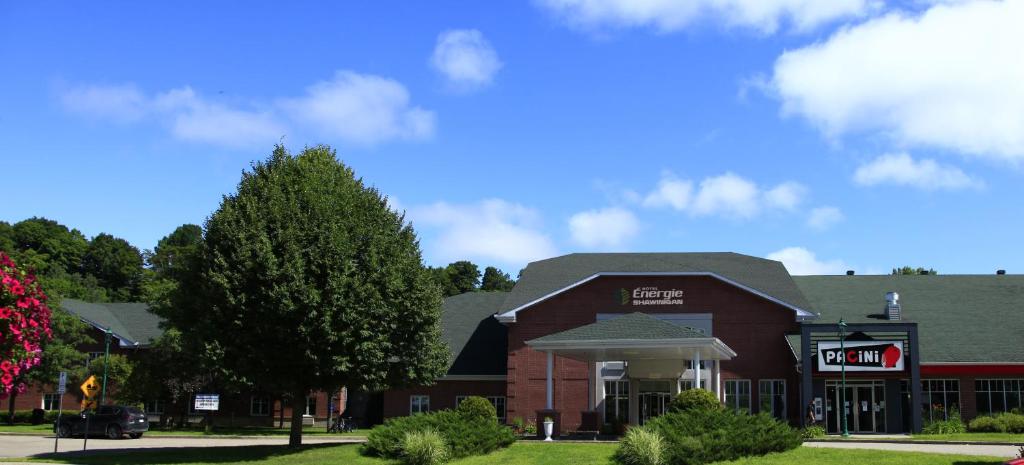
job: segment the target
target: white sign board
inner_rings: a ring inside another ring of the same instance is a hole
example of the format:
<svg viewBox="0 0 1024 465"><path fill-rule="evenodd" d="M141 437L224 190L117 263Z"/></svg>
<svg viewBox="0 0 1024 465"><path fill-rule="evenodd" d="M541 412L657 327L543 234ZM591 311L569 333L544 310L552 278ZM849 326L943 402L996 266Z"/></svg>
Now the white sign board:
<svg viewBox="0 0 1024 465"><path fill-rule="evenodd" d="M840 350L840 342L820 341L818 345L817 367L819 371L828 372L837 372L843 369L844 361L846 371L854 371L887 372L904 370L904 354L902 341L848 341L844 343L844 348Z"/></svg>
<svg viewBox="0 0 1024 465"><path fill-rule="evenodd" d="M66 393L66 389L67 375L65 371L61 371L59 375L59 379L57 389L57 393L62 395Z"/></svg>
<svg viewBox="0 0 1024 465"><path fill-rule="evenodd" d="M198 411L215 411L219 410L219 394L198 394L195 396L194 409Z"/></svg>

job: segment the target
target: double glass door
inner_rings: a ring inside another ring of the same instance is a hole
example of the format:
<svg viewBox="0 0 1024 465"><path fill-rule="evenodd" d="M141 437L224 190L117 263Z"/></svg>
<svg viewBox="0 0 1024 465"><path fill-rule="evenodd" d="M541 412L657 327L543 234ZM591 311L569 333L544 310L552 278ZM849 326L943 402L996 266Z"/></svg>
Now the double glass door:
<svg viewBox="0 0 1024 465"><path fill-rule="evenodd" d="M639 419L640 425L644 424L650 419L656 417L665 413L671 400L670 381L653 381L643 380L639 382L638 404L639 402Z"/></svg>
<svg viewBox="0 0 1024 465"><path fill-rule="evenodd" d="M868 381L846 382L845 399L840 395L843 391L838 382L829 381L826 385L827 401L826 411L828 432L834 434L842 432L842 415L840 410L841 406L845 412L848 431L852 433L881 433L886 431L885 418L885 398L884 381Z"/></svg>

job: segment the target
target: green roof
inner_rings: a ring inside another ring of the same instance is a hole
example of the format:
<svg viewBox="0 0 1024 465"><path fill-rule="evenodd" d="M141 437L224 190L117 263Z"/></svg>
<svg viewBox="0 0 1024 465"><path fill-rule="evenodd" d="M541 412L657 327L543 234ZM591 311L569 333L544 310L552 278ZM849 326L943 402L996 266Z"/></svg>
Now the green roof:
<svg viewBox="0 0 1024 465"><path fill-rule="evenodd" d="M446 298L443 303L442 326L442 337L448 345L452 355L448 375L506 375L507 357L507 328L492 317L507 296L506 292L481 292L466 293Z"/></svg>
<svg viewBox="0 0 1024 465"><path fill-rule="evenodd" d="M712 273L775 299L789 306L810 311L810 305L798 288L781 262L729 252L709 253L576 253L530 263L522 272L518 281L501 307L500 313L511 311L599 273L663 273L667 272L686 273Z"/></svg>
<svg viewBox="0 0 1024 465"><path fill-rule="evenodd" d="M990 363L1024 363L1024 345L1019 338L1024 332L1024 275L913 275L841 276L800 276L793 279L821 317L808 323L833 323L842 318L851 323L890 323L885 317L885 293L894 291L899 294L903 321L916 322L918 326L921 359L922 363L961 362Z"/></svg>
<svg viewBox="0 0 1024 465"><path fill-rule="evenodd" d="M653 340L707 338L706 334L693 328L679 325L664 321L643 313L631 313L625 315L556 333L550 334L528 342L533 343L542 343L584 341L634 340Z"/></svg>
<svg viewBox="0 0 1024 465"><path fill-rule="evenodd" d="M77 316L84 321L100 329L109 328L114 335L125 345L132 345L146 346L163 333L160 324L162 319L149 311L147 303L93 303L72 299L65 299L60 303L63 309Z"/></svg>

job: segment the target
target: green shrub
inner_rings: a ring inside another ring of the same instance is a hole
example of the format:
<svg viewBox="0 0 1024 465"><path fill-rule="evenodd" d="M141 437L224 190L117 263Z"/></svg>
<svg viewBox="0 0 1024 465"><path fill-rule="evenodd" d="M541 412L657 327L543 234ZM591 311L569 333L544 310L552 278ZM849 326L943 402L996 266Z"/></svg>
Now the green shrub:
<svg viewBox="0 0 1024 465"><path fill-rule="evenodd" d="M825 428L819 425L812 425L804 428L800 431L800 435L802 439L813 439L825 437L827 434Z"/></svg>
<svg viewBox="0 0 1024 465"><path fill-rule="evenodd" d="M1012 413L1000 413L995 415L978 417L971 421L968 428L972 432L996 432L1015 433L1017 434L1024 433L1024 415Z"/></svg>
<svg viewBox="0 0 1024 465"><path fill-rule="evenodd" d="M31 424L32 418L32 410L16 410L14 416L14 424ZM44 423L54 423L58 414L58 410L52 410L44 412ZM66 407L63 411L64 416L79 414L78 410L73 410ZM3 412L0 412L0 422L6 423L8 419L8 413L5 409ZM77 408L77 404L70 406Z"/></svg>
<svg viewBox="0 0 1024 465"><path fill-rule="evenodd" d="M1018 434L1024 433L1024 415L1011 413L1005 413L996 417L999 421L1003 422L1006 432Z"/></svg>
<svg viewBox="0 0 1024 465"><path fill-rule="evenodd" d="M802 441L798 431L766 414L750 415L723 409L694 409L684 412L671 412L653 419L641 428L657 433L664 438L666 445L665 462L677 465L696 465L720 461L732 460L751 455L762 455L772 452L781 452L798 447Z"/></svg>
<svg viewBox="0 0 1024 465"><path fill-rule="evenodd" d="M969 424L969 430L972 432L1006 432L1002 429L1003 425L998 422L995 417L989 416L981 416L972 420Z"/></svg>
<svg viewBox="0 0 1024 465"><path fill-rule="evenodd" d="M665 442L663 438L658 432L641 428L632 428L627 432L615 454L615 461L625 465L661 465L665 463Z"/></svg>
<svg viewBox="0 0 1024 465"><path fill-rule="evenodd" d="M467 417L455 411L442 410L434 412L390 419L370 431L363 451L368 455L395 459L401 456L401 442L408 432L435 430L441 435L450 449L451 458L460 458L472 455L482 455L507 446L515 441L515 436L511 429L489 419Z"/></svg>
<svg viewBox="0 0 1024 465"><path fill-rule="evenodd" d="M444 439L437 431L430 429L426 430L406 432L400 444L400 461L406 465L439 465L447 461L450 454Z"/></svg>
<svg viewBox="0 0 1024 465"><path fill-rule="evenodd" d="M690 389L685 391L680 392L671 402L668 409L671 412L681 412L695 410L719 410L724 408L714 393L703 389Z"/></svg>
<svg viewBox="0 0 1024 465"><path fill-rule="evenodd" d="M922 434L944 434L963 433L967 431L967 428L959 417L943 420L939 420L930 422L922 428Z"/></svg>
<svg viewBox="0 0 1024 465"><path fill-rule="evenodd" d="M476 396L472 396L463 400L457 407L457 411L464 416L472 418L478 418L487 419L497 422L497 415L495 407L485 398Z"/></svg>

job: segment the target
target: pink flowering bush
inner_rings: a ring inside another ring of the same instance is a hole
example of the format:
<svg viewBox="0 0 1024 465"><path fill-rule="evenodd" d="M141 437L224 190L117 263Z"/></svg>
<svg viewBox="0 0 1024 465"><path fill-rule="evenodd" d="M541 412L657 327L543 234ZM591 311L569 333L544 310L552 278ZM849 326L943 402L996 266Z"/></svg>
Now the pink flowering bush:
<svg viewBox="0 0 1024 465"><path fill-rule="evenodd" d="M5 399L13 392L20 394L26 391L25 383L17 381L27 372L41 363L42 344L53 337L50 325L51 312L46 303L47 297L42 291L34 275L18 269L13 261L4 253L0 251L0 399Z"/></svg>

